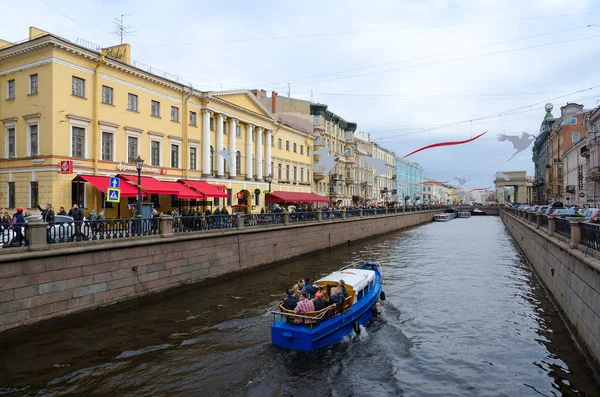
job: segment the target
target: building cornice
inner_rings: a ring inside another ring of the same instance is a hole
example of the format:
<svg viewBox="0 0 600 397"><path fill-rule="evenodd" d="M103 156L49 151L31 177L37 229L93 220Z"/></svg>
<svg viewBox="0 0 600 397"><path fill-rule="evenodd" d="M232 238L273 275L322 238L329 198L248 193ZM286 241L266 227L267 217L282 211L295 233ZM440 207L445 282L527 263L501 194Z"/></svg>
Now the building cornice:
<svg viewBox="0 0 600 397"><path fill-rule="evenodd" d="M69 119L73 119L74 120L86 122L88 123L92 121L92 119L84 116L72 114L71 115L70 113L65 116Z"/></svg>
<svg viewBox="0 0 600 397"><path fill-rule="evenodd" d="M18 121L18 117L11 117L9 118L1 119L0 122L4 123L5 124L10 123L14 123Z"/></svg>
<svg viewBox="0 0 600 397"><path fill-rule="evenodd" d="M138 133L142 133L145 131L142 129L130 126L123 126L124 130Z"/></svg>
<svg viewBox="0 0 600 397"><path fill-rule="evenodd" d="M22 116L24 120L35 119L39 119L41 117L41 113L33 113L35 114L30 114Z"/></svg>
<svg viewBox="0 0 600 397"><path fill-rule="evenodd" d="M119 127L119 124L114 123L100 120L98 122L99 125L108 127L117 128Z"/></svg>
<svg viewBox="0 0 600 397"><path fill-rule="evenodd" d="M165 134L163 133L158 132L154 131L148 131L147 133L152 136L161 137L161 138L165 136Z"/></svg>

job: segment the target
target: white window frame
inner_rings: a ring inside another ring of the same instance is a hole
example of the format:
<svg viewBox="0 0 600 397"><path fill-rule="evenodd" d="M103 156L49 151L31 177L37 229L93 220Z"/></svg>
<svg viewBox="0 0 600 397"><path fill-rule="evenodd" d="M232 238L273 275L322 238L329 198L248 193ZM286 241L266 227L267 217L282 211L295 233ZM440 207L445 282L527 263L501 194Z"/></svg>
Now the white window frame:
<svg viewBox="0 0 600 397"><path fill-rule="evenodd" d="M178 122L180 121L180 113L179 108L175 106L171 106L171 121ZM175 110L175 114L174 112Z"/></svg>
<svg viewBox="0 0 600 397"><path fill-rule="evenodd" d="M162 138L158 137L153 137L150 139L149 148L149 157L148 157L150 161L148 163L149 165L157 167L162 167L163 162L162 159L163 149ZM159 164L157 165L152 164L152 142L158 142L159 144Z"/></svg>
<svg viewBox="0 0 600 397"><path fill-rule="evenodd" d="M140 144L141 134L131 131L127 131L126 129L126 145L125 162L130 164L128 156L129 152L129 138L133 138L137 139L137 145L136 149L135 158L137 158L140 154Z"/></svg>
<svg viewBox="0 0 600 397"><path fill-rule="evenodd" d="M31 95L39 93L39 74L35 73L32 74L28 76L28 94ZM32 77L35 76L36 76L37 79L36 84L36 90L35 93L32 89Z"/></svg>
<svg viewBox="0 0 600 397"><path fill-rule="evenodd" d="M11 80L7 80L6 87L6 99L15 99L16 97L16 80L14 79L9 79ZM13 96L10 95L10 88L11 82L13 85Z"/></svg>
<svg viewBox="0 0 600 397"><path fill-rule="evenodd" d="M114 105L114 91L113 87L102 85L101 94L101 101L103 104ZM105 89L107 89L106 93L109 93L109 95L106 99L110 100L109 101L105 101Z"/></svg>
<svg viewBox="0 0 600 397"><path fill-rule="evenodd" d="M12 121L10 122L6 122L4 125L5 147L5 155L4 157L8 159L9 158L9 135L8 130L10 129L14 129L15 133L15 157L12 158L17 158L17 126L16 121Z"/></svg>
<svg viewBox="0 0 600 397"><path fill-rule="evenodd" d="M97 158L103 161L107 161L116 162L116 148L117 144L116 140L117 136L116 132L116 128L102 125L99 132L100 152ZM102 146L103 142L102 137L103 133L107 133L112 135L112 141L111 160L106 160L102 159L102 154L103 150ZM139 140L138 145L139 147Z"/></svg>
<svg viewBox="0 0 600 397"><path fill-rule="evenodd" d="M28 157L32 157L31 146L31 126L37 126L37 144L38 152L35 156L40 156L40 119L36 117L34 118L28 118L26 121L27 128L26 131L26 143L27 141L26 156Z"/></svg>
<svg viewBox="0 0 600 397"><path fill-rule="evenodd" d="M69 149L69 157L73 157L72 145L73 133L73 127L78 127L84 129L84 153L83 158L88 158L88 146L89 126L89 122L80 120L73 119L69 119L69 143L68 141Z"/></svg>
<svg viewBox="0 0 600 397"><path fill-rule="evenodd" d="M182 142L178 140L170 140L169 151L169 168L183 169L182 168L181 160L182 152ZM176 146L178 147L177 160L177 167L173 167L172 164L172 158L173 160L172 153L172 146Z"/></svg>
<svg viewBox="0 0 600 397"><path fill-rule="evenodd" d="M82 98L86 98L86 80L80 77L76 76L72 76L72 90L71 94L76 97ZM78 79L78 80L82 81L82 95L77 95L74 93L73 92L73 85L74 79Z"/></svg>
<svg viewBox="0 0 600 397"><path fill-rule="evenodd" d="M160 101L152 100L151 101L151 116L158 117L162 117L160 116L161 112L161 105ZM155 102L157 105L157 114L154 114L153 111L153 106L152 106Z"/></svg>
<svg viewBox="0 0 600 397"><path fill-rule="evenodd" d="M189 111L189 119L188 121L190 126L197 126L197 112L191 111ZM192 121L192 115L194 116L193 118L194 123L190 122Z"/></svg>
<svg viewBox="0 0 600 397"><path fill-rule="evenodd" d="M236 138L240 138L242 137L241 126L242 125L236 125L236 129L235 134L236 134Z"/></svg>
<svg viewBox="0 0 600 397"><path fill-rule="evenodd" d="M581 140L580 136L581 136L580 132L572 132L572 143L577 143ZM574 139L575 135L577 136L577 140Z"/></svg>
<svg viewBox="0 0 600 397"><path fill-rule="evenodd" d="M188 155L188 160L189 164L188 165L188 169L191 170L197 171L198 169L198 162L199 148L197 144L189 144L188 150L189 149L190 151L193 147L196 151L196 161L195 168L192 169L191 157L191 153L189 154Z"/></svg>
<svg viewBox="0 0 600 397"><path fill-rule="evenodd" d="M128 98L127 109L131 111L138 112L139 112L139 96L135 94L131 93L128 93ZM131 97L135 97L135 108L130 107L130 103L131 105L130 99Z"/></svg>

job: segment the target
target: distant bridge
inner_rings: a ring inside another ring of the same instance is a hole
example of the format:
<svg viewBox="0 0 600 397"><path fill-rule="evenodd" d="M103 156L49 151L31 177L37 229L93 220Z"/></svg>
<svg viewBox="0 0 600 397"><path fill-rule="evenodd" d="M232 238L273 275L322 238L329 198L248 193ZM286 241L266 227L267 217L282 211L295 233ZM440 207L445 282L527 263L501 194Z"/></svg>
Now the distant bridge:
<svg viewBox="0 0 600 397"><path fill-rule="evenodd" d="M498 216L499 214L499 207L497 206L480 206L464 205L463 205L455 207L460 211L468 211L470 212L476 208L482 211L487 215L494 215Z"/></svg>

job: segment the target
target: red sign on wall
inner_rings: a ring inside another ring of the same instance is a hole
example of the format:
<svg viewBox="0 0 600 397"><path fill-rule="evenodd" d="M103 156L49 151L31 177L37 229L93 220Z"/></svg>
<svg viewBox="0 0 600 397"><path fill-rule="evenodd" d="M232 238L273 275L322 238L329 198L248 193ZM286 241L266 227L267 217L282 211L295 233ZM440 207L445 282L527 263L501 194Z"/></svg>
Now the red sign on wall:
<svg viewBox="0 0 600 397"><path fill-rule="evenodd" d="M71 160L64 160L60 162L60 173L63 174L73 174L73 161Z"/></svg>
<svg viewBox="0 0 600 397"><path fill-rule="evenodd" d="M238 199L240 199L244 198L244 194L242 192L238 192L236 195Z"/></svg>

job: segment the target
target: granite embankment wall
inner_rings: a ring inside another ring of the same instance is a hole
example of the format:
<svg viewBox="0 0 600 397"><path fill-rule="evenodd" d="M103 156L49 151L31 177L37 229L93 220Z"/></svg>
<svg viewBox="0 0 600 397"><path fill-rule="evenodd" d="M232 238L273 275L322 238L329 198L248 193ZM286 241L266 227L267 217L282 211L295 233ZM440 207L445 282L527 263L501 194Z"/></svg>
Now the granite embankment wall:
<svg viewBox="0 0 600 397"><path fill-rule="evenodd" d="M536 227L535 223L530 222L501 210L501 218L517 244L546 287L565 314L571 324L592 355L600 364L600 260L597 252L592 253L582 246L571 248L568 240L556 235L550 235L548 229Z"/></svg>
<svg viewBox="0 0 600 397"><path fill-rule="evenodd" d="M245 270L335 246L431 221L437 210L402 214L307 223L210 232L183 233L169 236L151 236L109 241L92 241L46 246L34 251L0 254L0 331L103 306L165 290L171 288Z"/></svg>

